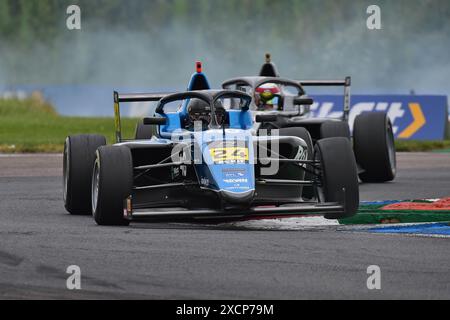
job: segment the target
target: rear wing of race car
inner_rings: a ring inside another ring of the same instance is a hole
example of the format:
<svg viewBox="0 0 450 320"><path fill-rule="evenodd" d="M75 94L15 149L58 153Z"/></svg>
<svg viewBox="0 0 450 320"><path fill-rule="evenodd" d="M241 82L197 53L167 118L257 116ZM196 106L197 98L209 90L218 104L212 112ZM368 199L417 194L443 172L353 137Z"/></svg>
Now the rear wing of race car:
<svg viewBox="0 0 450 320"><path fill-rule="evenodd" d="M133 94L120 94L114 90L114 107L115 129L116 143L122 142L121 118L120 111L120 102L157 102L171 93L155 93Z"/></svg>
<svg viewBox="0 0 450 320"><path fill-rule="evenodd" d="M343 80L302 80L298 82L304 87L320 87L325 86L344 87L344 107L343 120L348 121L349 117L350 109L350 103L351 103L350 99L351 77L347 77Z"/></svg>

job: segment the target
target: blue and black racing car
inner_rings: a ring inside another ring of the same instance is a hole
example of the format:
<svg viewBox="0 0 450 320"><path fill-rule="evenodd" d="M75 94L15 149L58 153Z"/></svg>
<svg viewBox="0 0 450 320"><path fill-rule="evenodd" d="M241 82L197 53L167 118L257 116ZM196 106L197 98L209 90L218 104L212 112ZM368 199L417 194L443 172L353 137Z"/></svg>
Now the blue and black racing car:
<svg viewBox="0 0 450 320"><path fill-rule="evenodd" d="M144 220L169 221L202 220L226 220L253 217L309 215L322 215L330 219L349 217L356 213L359 202L359 194L356 164L350 141L342 137L327 138L316 141L314 147L309 141L309 133L305 128L297 127L255 131L256 123L267 121L264 115L253 117L250 108L252 97L244 92L236 90L211 90L199 63L196 71L191 78L187 91L168 94L126 94L114 93L116 143L108 146L104 137L96 135L68 136L64 150L64 201L66 209L72 214L92 214L98 225L128 225L131 221ZM132 102L158 102L153 115L140 121L133 140L122 139L120 109L123 104ZM299 96L293 100L296 105L307 105L312 103L311 99Z"/></svg>

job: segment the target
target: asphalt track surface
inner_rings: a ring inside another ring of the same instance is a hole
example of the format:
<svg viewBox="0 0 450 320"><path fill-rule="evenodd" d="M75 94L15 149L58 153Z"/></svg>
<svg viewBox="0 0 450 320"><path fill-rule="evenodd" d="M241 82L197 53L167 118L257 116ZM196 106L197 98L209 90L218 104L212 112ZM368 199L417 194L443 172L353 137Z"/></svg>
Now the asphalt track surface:
<svg viewBox="0 0 450 320"><path fill-rule="evenodd" d="M24 298L41 299L67 298L100 299L339 299L450 299L450 239L374 234L348 230L340 226L306 227L297 231L275 230L264 230L226 225L212 226L180 224L136 224L123 228L97 227L91 217L77 217L66 214L62 202L61 155L0 156L0 299ZM450 154L399 154L398 179L393 183L377 185L361 185L361 200L432 198L450 196ZM66 288L66 267L77 264L81 269L81 290L71 291ZM368 265L378 265L381 269L381 290L368 290L366 285Z"/></svg>

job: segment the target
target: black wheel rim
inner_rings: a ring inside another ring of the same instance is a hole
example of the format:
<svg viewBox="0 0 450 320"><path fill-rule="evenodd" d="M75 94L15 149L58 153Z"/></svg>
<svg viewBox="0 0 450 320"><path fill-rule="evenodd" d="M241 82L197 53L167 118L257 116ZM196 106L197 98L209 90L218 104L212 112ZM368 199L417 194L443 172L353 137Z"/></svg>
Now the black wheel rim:
<svg viewBox="0 0 450 320"><path fill-rule="evenodd" d="M393 132L392 125L389 120L386 133L387 137L386 136L387 144L389 161L391 169L393 174L395 174L396 170L396 157L395 144Z"/></svg>
<svg viewBox="0 0 450 320"><path fill-rule="evenodd" d="M91 196L92 200L92 212L95 213L97 209L98 201L99 188L100 172L99 167L98 160L97 160L94 165L93 173L92 178L92 192Z"/></svg>
<svg viewBox="0 0 450 320"><path fill-rule="evenodd" d="M68 190L68 183L70 170L69 155L69 150L68 146L69 142L67 141L66 141L64 149L63 162L63 198L65 203L66 203Z"/></svg>

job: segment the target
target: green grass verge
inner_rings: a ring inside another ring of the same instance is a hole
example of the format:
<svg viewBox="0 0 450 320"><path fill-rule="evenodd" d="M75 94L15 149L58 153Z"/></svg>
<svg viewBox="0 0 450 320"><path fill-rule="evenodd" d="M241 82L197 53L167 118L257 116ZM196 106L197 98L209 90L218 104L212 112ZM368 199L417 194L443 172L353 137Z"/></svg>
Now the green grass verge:
<svg viewBox="0 0 450 320"><path fill-rule="evenodd" d="M7 99L0 99L0 152L11 153L62 152L65 139L68 135L87 133L93 133L104 135L110 144L114 142L114 123L113 118L98 118L68 117L60 116L51 105L42 100L38 95L25 100ZM137 120L124 118L122 122L123 137L133 137Z"/></svg>
<svg viewBox="0 0 450 320"><path fill-rule="evenodd" d="M408 223L415 223L448 222L450 221L450 212L434 212L414 211L409 212L369 212L359 213L353 217L339 220L339 223L345 225L373 224L385 224Z"/></svg>
<svg viewBox="0 0 450 320"><path fill-rule="evenodd" d="M436 141L425 141L405 140L396 140L396 150L399 152L422 152L429 151L446 150L450 150L450 140Z"/></svg>
<svg viewBox="0 0 450 320"><path fill-rule="evenodd" d="M348 225L361 224L382 224L405 223L441 222L450 222L450 211L438 210L429 210L425 211L421 210L383 210L386 204L361 204L356 215L355 216L339 220L340 224ZM430 203L430 201L424 200L411 200L411 202L426 203Z"/></svg>

